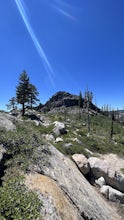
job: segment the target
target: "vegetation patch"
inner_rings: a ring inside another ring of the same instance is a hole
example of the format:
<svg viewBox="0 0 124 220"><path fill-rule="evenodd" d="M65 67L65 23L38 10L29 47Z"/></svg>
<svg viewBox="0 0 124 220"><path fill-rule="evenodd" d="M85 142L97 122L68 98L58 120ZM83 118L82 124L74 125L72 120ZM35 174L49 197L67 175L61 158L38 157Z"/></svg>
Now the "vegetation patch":
<svg viewBox="0 0 124 220"><path fill-rule="evenodd" d="M17 126L17 132L5 131L3 128L0 132L0 142L6 150L6 155L9 155L5 158L4 165L4 175L1 182L3 184L0 188L0 219L3 220L7 219L12 220L25 220L23 219L41 220L42 218L40 214L40 209L42 204L35 193L27 190L24 185L24 179L22 173L28 172L30 169L30 165L37 163L37 159L39 155L36 155L35 152L40 146L41 148L40 153L44 155L44 151L42 139L40 132L36 128L32 123L27 122Z"/></svg>
<svg viewBox="0 0 124 220"><path fill-rule="evenodd" d="M100 153L104 154L109 153L115 153L121 156L124 156L124 129L122 125L118 122L114 120L113 127L113 136L112 140L110 136L111 130L111 117L100 115L90 115L90 134L88 135L87 121L87 117L86 113L82 113L79 118L79 115L69 114L66 115L66 120L65 122L65 117L63 113L61 114L59 112L59 117L61 116L61 121L64 122L67 128L68 132L67 134L63 136L63 141L64 142L55 144L55 145L61 152L65 154L70 155L74 153L83 153L85 154L85 147L95 153ZM83 144L79 144L73 141L74 138L78 138L78 140ZM70 142L71 144L73 144L68 147L65 147L65 144ZM52 121L54 117L52 113ZM55 118L57 117L55 114ZM50 118L50 113L49 116Z"/></svg>
<svg viewBox="0 0 124 220"><path fill-rule="evenodd" d="M27 191L27 190L23 183L24 179L22 176L16 177L13 176L4 182L2 187L0 187L0 219L3 220L9 219L10 220L25 220L23 219L30 220L41 220L42 218L40 214L41 205L42 205L41 201L38 198L36 194L30 191Z"/></svg>

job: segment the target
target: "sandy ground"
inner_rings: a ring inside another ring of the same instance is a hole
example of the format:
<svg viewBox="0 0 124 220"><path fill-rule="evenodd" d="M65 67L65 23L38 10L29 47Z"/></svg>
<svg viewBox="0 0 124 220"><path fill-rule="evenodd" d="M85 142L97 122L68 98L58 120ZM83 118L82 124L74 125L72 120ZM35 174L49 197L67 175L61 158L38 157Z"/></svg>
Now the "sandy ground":
<svg viewBox="0 0 124 220"><path fill-rule="evenodd" d="M120 173L122 174L121 169L122 168L124 168L124 158L120 157L119 157L115 154L107 154L103 155L99 155L99 157L106 160L107 162L108 160L108 162L112 167L114 169Z"/></svg>

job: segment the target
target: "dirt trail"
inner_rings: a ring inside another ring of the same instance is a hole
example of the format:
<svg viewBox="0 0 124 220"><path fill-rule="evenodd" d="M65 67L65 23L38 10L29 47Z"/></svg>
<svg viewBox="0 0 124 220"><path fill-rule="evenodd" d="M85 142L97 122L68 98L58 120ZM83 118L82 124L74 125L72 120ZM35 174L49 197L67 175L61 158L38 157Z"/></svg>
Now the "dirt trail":
<svg viewBox="0 0 124 220"><path fill-rule="evenodd" d="M108 162L113 168L114 169L120 173L122 174L123 173L119 170L122 168L124 168L124 158L120 157L115 154L106 154L104 155L100 155L98 156L102 159L105 159L107 162L108 160Z"/></svg>

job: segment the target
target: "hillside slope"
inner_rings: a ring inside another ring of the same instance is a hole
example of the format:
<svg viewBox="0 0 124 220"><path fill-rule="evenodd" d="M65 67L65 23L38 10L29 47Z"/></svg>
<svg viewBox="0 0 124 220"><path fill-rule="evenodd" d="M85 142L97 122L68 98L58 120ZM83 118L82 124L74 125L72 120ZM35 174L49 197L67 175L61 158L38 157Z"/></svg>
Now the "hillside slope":
<svg viewBox="0 0 124 220"><path fill-rule="evenodd" d="M80 171L76 164L71 159L71 155L75 153L84 154L88 157L97 156L99 151L101 153L117 152L120 150L121 155L124 156L123 141L120 136L121 133L123 139L123 127L119 124L115 124L116 134L114 134L117 142L108 138L108 134L111 122L108 118L98 115L91 115L91 122L92 127L90 135L87 135L87 128L84 114L81 119L78 115L67 114L65 119L65 115L59 112L58 114L49 113L44 114L34 111L32 112L27 109L25 118L21 117L9 117L9 120L13 123L16 128L14 131L10 129L7 131L2 122L0 129L0 166L1 174L0 178L1 182L0 191L1 196L0 211L0 219L7 219L8 216L17 215L16 219L22 219L23 213L23 209L32 220L55 220L72 220L107 220L105 219L116 220L122 216L123 209L119 216L116 205L111 205L109 201L105 200L89 181L89 176L84 176ZM24 197L19 197L21 192ZM32 191L35 195L30 194Z"/></svg>

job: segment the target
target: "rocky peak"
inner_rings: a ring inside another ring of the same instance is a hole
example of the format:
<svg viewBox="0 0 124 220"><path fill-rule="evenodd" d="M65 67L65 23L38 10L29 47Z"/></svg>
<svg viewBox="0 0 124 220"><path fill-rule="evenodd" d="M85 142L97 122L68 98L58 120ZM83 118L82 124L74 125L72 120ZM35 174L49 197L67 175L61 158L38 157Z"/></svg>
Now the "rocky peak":
<svg viewBox="0 0 124 220"><path fill-rule="evenodd" d="M78 105L78 96L74 95L71 94L66 92L61 91L56 93L55 93L45 105L51 107L49 108L60 107L64 106L67 107Z"/></svg>
<svg viewBox="0 0 124 220"><path fill-rule="evenodd" d="M66 107L66 108L73 107L77 107L79 104L79 97L78 95L74 95L67 92L62 91L58 91L60 92L55 93L46 103L43 107L42 110L45 111L58 110L59 108L59 110ZM91 103L90 102L90 107L91 109L99 111L99 110L96 106ZM83 106L84 99L82 99L82 104Z"/></svg>

